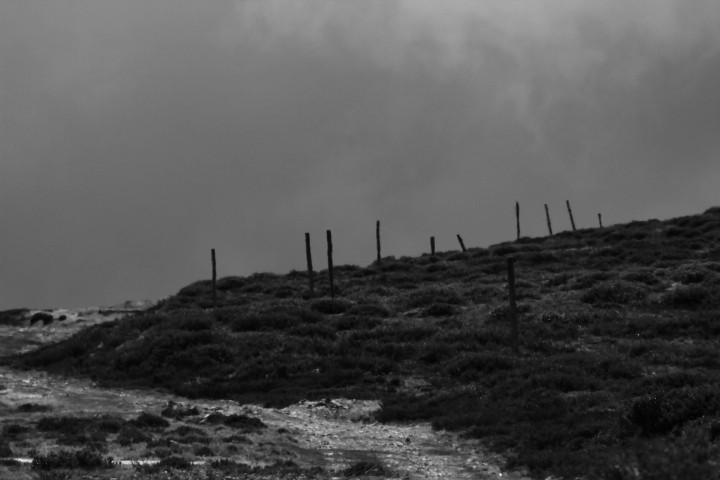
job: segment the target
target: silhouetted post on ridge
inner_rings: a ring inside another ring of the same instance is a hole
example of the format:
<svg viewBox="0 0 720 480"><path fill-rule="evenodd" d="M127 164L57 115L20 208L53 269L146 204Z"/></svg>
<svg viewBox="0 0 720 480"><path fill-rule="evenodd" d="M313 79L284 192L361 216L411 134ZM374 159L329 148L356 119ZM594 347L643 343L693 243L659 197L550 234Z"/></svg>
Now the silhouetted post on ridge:
<svg viewBox="0 0 720 480"><path fill-rule="evenodd" d="M571 208L569 202L569 200L566 200L566 203L570 219L573 231L576 231L576 229L573 217Z"/></svg>
<svg viewBox="0 0 720 480"><path fill-rule="evenodd" d="M213 308L217 307L216 283L216 259L215 250L214 247L211 251L212 273L212 296Z"/></svg>
<svg viewBox="0 0 720 480"><path fill-rule="evenodd" d="M431 244L431 255L435 256L435 237L433 236L432 235L430 240Z"/></svg>
<svg viewBox="0 0 720 480"><path fill-rule="evenodd" d="M334 298L335 293L334 291L333 268L333 263L332 254L333 252L331 230L327 230L327 244L328 266L328 272L329 276L330 290L331 298L335 299Z"/></svg>
<svg viewBox="0 0 720 480"><path fill-rule="evenodd" d="M519 352L518 328L517 315L516 299L515 286L514 259L513 256L508 256L508 280L509 302L509 314L511 326L511 341L513 352L518 355Z"/></svg>
<svg viewBox="0 0 720 480"><path fill-rule="evenodd" d="M547 223L550 237L551 236L553 235L549 211L547 204L545 204L545 208Z"/></svg>
<svg viewBox="0 0 720 480"><path fill-rule="evenodd" d="M309 288L309 294L311 298L314 296L314 285L312 261L310 241L310 233L305 233L306 254L308 274Z"/></svg>
<svg viewBox="0 0 720 480"><path fill-rule="evenodd" d="M603 228L602 222L601 213L598 213L599 224L600 228Z"/></svg>
<svg viewBox="0 0 720 480"><path fill-rule="evenodd" d="M520 224L519 219L520 211L519 202L516 201L516 209L515 207L516 213L517 235L517 239L520 239Z"/></svg>
<svg viewBox="0 0 720 480"><path fill-rule="evenodd" d="M381 250L380 229L380 220L376 221L376 237L377 259L377 263L379 267L381 264Z"/></svg>
<svg viewBox="0 0 720 480"><path fill-rule="evenodd" d="M462 239L460 235L458 234L457 233L457 237L461 247L462 251L462 252L466 252L466 248Z"/></svg>

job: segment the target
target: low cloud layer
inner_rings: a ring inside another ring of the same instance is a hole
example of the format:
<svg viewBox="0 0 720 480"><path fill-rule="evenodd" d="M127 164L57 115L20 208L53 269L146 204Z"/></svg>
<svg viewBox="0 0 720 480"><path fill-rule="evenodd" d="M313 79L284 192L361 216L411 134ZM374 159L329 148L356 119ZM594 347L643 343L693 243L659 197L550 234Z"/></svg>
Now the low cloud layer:
<svg viewBox="0 0 720 480"><path fill-rule="evenodd" d="M460 232L468 245L481 246L514 238L514 202L521 202L523 235L545 235L543 203L549 204L556 230L568 228L563 202L571 200L578 227L595 226L600 211L605 224L696 213L718 203L716 180L720 171L720 94L720 4L712 0L607 2L507 1L286 1L188 2L182 1L65 2L0 2L0 178L0 308L92 305L167 296L191 281L209 277L209 249L217 248L220 275L304 268L304 232L311 232L318 269L322 267L325 229L332 229L337 263L369 264L374 256L374 223L382 220L385 255L416 255L426 250L433 234L440 250L457 248L455 235Z"/></svg>

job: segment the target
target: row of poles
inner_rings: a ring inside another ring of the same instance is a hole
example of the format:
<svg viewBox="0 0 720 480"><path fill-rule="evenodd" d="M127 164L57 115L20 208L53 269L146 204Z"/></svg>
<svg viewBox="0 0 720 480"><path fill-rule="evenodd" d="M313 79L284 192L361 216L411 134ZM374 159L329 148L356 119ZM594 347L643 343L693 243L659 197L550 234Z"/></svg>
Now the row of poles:
<svg viewBox="0 0 720 480"><path fill-rule="evenodd" d="M514 258L512 255L507 258L508 264L509 315L511 326L511 344L514 354L519 353L519 341L515 285ZM309 276L309 283L310 297L314 296L314 286L312 260L310 245L310 234L305 232L307 265ZM335 296L333 277L332 244L332 238L331 231L327 229L328 257L328 268L331 299ZM211 249L212 273L212 296L213 308L217 307L216 281L217 281L216 261L215 248ZM381 261L380 252L379 220L376 227L377 235L377 259L379 265Z"/></svg>
<svg viewBox="0 0 720 480"><path fill-rule="evenodd" d="M509 317L511 326L511 344L514 354L519 353L519 342L515 286L514 257L510 255L507 260L508 264ZM310 234L305 232L306 251L310 296L314 296L314 276L310 243ZM335 295L333 275L332 244L332 235L330 230L327 230L328 260L328 270L330 289L330 294L333 299ZM212 273L212 296L213 308L217 307L216 281L217 281L216 261L215 248L211 249ZM376 225L377 253L377 263L381 264L380 249L379 220ZM462 241L458 235L461 245Z"/></svg>
<svg viewBox="0 0 720 480"><path fill-rule="evenodd" d="M333 255L332 234L330 230L326 230L327 242L328 273L331 299L335 297L334 279L333 272ZM314 275L310 242L310 234L305 232L306 257L307 263L309 291L311 297L314 296ZM217 305L216 282L216 264L215 249L213 248L211 252L212 270L212 292L213 306ZM380 222L379 219L376 223L376 245L377 257L376 262L378 266L382 263L381 257ZM520 239L520 209L519 202L516 202L515 210L516 212L517 234L517 238ZM549 235L553 235L548 205L544 204ZM573 231L576 231L576 228L569 200L565 200ZM435 255L435 237L431 235L430 239L431 255ZM463 252L467 251L461 235L457 234L458 241ZM598 213L598 218L601 229L602 227L602 218L600 213Z"/></svg>
<svg viewBox="0 0 720 480"><path fill-rule="evenodd" d="M516 213L517 235L517 239L519 239L521 235L520 232L520 211L519 202L516 201L516 208L515 206ZM549 209L547 204L544 205L546 216L547 224L549 235L553 236L552 226L550 218ZM572 228L573 231L576 231L576 228L569 200L566 200L566 204ZM601 213L598 213L599 228L603 228L602 219Z"/></svg>
<svg viewBox="0 0 720 480"><path fill-rule="evenodd" d="M331 230L326 230L327 244L328 275L330 290L330 295L334 300L335 294L333 267L333 252L332 235ZM305 232L306 259L307 263L309 293L312 298L314 295L314 275L310 239L310 234ZM213 306L216 307L217 303L216 283L217 279L215 248L211 249L212 277L212 296ZM381 253L380 220L376 221L376 235L377 265L382 265ZM435 256L435 239L431 236L431 253ZM467 252L462 239L459 234L457 236L463 252Z"/></svg>
<svg viewBox="0 0 720 480"><path fill-rule="evenodd" d="M515 284L514 259L512 255L507 257L508 279L509 309L509 318L511 326L511 346L514 353L519 353L519 341ZM333 269L333 247L331 230L326 230L327 244L328 276L331 298L335 299L335 293ZM309 292L310 297L314 297L314 274L309 233L305 233L306 257L307 263ZM212 297L213 307L217 307L217 292L216 285L217 277L215 248L211 250L212 274ZM380 220L376 224L376 237L377 265L381 265ZM519 202L516 203L517 238L520 239L520 213ZM548 206L545 203L545 209L549 234L553 235ZM569 201L565 200L573 231L576 229ZM433 235L430 239L431 249L431 254L435 256L435 239ZM457 238L463 252L467 251L461 236L458 233ZM602 214L598 213L599 224L602 229Z"/></svg>

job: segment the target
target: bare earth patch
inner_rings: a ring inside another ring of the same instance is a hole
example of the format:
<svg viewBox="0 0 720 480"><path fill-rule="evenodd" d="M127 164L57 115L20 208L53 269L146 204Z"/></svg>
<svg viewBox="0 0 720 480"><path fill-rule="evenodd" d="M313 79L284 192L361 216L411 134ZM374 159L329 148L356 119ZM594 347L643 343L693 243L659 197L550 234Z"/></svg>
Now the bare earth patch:
<svg viewBox="0 0 720 480"><path fill-rule="evenodd" d="M502 457L485 451L477 440L465 440L452 433L434 431L427 423L397 424L381 424L374 421L372 413L380 407L377 401L334 399L313 402L304 401L283 409L271 409L229 401L192 401L170 394L145 390L98 389L90 380L60 377L37 371L20 371L0 367L0 429L21 431L17 437L6 439L15 457L26 464L22 466L0 466L0 478L42 478L29 466L31 456L83 447L59 445L57 439L44 434L35 427L42 418L72 417L89 419L110 416L131 422L144 412L158 416L169 407L182 411L197 408L198 414L166 419L170 426L148 433L152 440L128 444L119 440L121 433L108 434L104 456L110 456L127 467L139 462L154 463L170 453L187 458L198 464L197 473L211 461L224 459L259 467L289 460L303 468L322 467L329 478L341 478L343 469L362 461L380 462L399 478L420 479L523 479L519 473L501 473ZM45 325L1 326L0 338L5 354L26 351L45 343L58 341L91 324L117 319L128 312L97 309L62 313L68 318ZM110 471L83 472L78 478L147 478L132 468L117 468ZM244 430L212 420L237 415L260 419L267 428ZM419 380L411 377L407 386L413 388Z"/></svg>
<svg viewBox="0 0 720 480"><path fill-rule="evenodd" d="M61 448L53 442L39 437L31 426L41 418L51 416L93 417L108 414L130 420L145 412L157 415L170 404L179 409L197 407L199 415L171 421L171 425L155 436L159 439L181 426L199 428L212 439L207 445L216 455L195 459L206 461L223 458L256 466L271 465L277 461L290 460L303 467L321 466L329 471L339 471L359 461L380 460L384 465L413 479L467 479L524 478L517 474L500 474L501 458L483 451L478 442L460 439L455 434L433 431L428 424L386 425L371 421L371 413L380 406L376 402L340 399L301 403L282 409L269 409L254 405L241 405L231 401L190 401L176 396L157 392L103 389L95 387L90 381L57 377L41 372L12 370L0 367L0 375L5 389L0 392L0 410L3 426L11 424L29 426L29 437L22 442L9 443L17 458L28 458L32 449L43 455ZM128 466L133 462L158 459L146 442L125 447L114 442L112 436L108 438L108 454ZM233 428L208 422L209 415L215 413L244 415L257 418L268 426L264 429L239 435ZM23 413L17 408L27 403L51 407L49 411ZM193 449L196 445L178 444L181 454L193 459Z"/></svg>

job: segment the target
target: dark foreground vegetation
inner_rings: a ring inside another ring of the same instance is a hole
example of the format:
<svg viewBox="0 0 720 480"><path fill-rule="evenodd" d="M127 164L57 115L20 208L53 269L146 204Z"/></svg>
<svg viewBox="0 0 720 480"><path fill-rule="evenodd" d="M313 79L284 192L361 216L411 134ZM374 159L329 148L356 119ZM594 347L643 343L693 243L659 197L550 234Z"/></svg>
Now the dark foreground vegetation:
<svg viewBox="0 0 720 480"><path fill-rule="evenodd" d="M429 421L436 427L483 439L490 448L508 454L508 468L526 466L538 479L548 476L623 479L720 478L720 382L720 207L700 215L568 232L460 252L442 252L434 256L387 258L366 268L346 265L335 269L337 299L329 299L325 271L316 278L316 299L308 298L306 273L294 271L282 276L268 273L219 279L218 308L213 310L210 281L195 282L145 313L88 328L72 338L23 355L1 359L5 365L92 377L102 385L164 389L191 398L226 398L280 407L302 400L328 397L381 398L383 407L376 416L379 421ZM507 255L515 255L520 318L521 354L513 356L509 342L506 272Z"/></svg>

